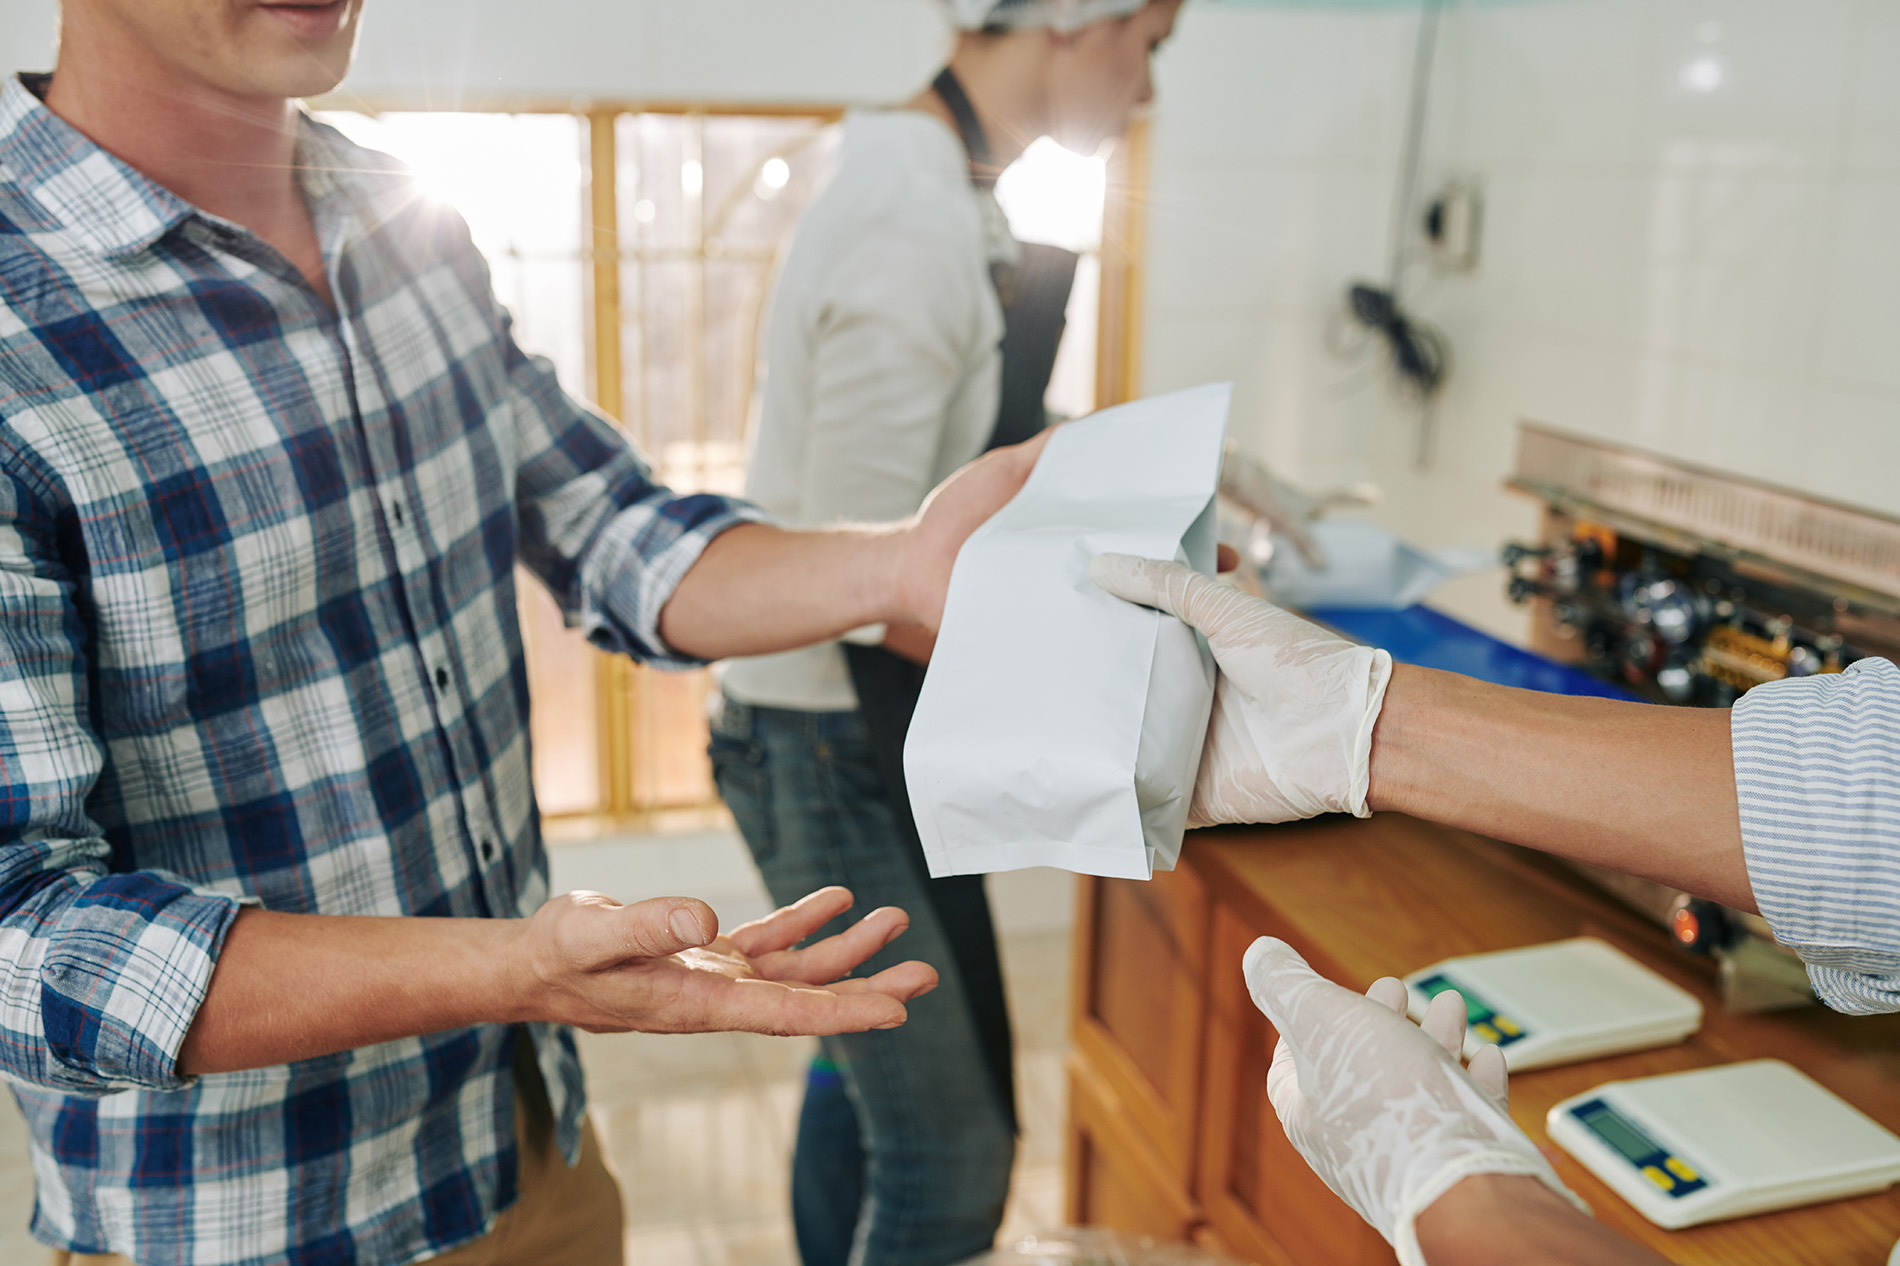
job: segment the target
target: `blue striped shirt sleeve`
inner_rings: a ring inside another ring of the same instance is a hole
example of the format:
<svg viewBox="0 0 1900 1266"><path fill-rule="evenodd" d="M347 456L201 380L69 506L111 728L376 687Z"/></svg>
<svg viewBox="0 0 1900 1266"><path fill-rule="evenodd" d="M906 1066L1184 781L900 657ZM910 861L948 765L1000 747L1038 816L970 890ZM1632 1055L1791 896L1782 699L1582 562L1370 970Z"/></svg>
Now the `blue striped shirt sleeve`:
<svg viewBox="0 0 1900 1266"><path fill-rule="evenodd" d="M0 1075L27 1084L91 1096L134 1087L174 1089L187 1083L176 1071L177 1054L208 987L218 950L240 903L232 897L199 891L163 871L108 872L109 846L84 806L103 768L105 750L88 722L85 635L72 598L72 578L57 554L58 514L15 473L0 474Z"/></svg>
<svg viewBox="0 0 1900 1266"><path fill-rule="evenodd" d="M1764 684L1745 694L1732 709L1731 736L1746 864L1757 903L1779 941L1803 958L1820 999L1836 1010L1856 1014L1900 1011L1900 669L1886 659L1868 658L1850 665L1845 672Z"/></svg>

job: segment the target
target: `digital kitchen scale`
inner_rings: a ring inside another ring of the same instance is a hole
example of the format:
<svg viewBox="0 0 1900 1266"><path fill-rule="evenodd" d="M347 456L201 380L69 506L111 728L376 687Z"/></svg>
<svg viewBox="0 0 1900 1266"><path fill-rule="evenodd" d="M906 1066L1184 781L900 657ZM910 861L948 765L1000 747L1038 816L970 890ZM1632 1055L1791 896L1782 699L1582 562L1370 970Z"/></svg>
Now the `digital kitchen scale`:
<svg viewBox="0 0 1900 1266"><path fill-rule="evenodd" d="M1693 996L1599 939L1585 937L1529 947L1446 960L1407 977L1410 1015L1421 1019L1432 996L1454 988L1463 996L1467 1008L1466 1057L1490 1042L1500 1046L1509 1069L1516 1071L1670 1044L1695 1031L1701 1024L1701 1004Z"/></svg>
<svg viewBox="0 0 1900 1266"><path fill-rule="evenodd" d="M1874 1192L1900 1181L1900 1139L1787 1063L1775 1059L1754 1061L1606 1084L1557 1104L1547 1115L1548 1134L1653 1223L1672 1229Z"/></svg>

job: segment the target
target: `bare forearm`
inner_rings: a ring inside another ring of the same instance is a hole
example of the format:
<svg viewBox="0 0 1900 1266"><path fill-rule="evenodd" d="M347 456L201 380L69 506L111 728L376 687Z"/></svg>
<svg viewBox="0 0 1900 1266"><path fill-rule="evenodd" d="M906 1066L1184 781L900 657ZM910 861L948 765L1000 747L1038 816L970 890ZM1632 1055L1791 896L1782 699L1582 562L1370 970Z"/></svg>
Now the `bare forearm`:
<svg viewBox="0 0 1900 1266"><path fill-rule="evenodd" d="M933 630L938 626L955 558L967 536L1019 491L1053 430L1031 440L989 453L961 469L932 492L914 518L899 524L792 532L754 523L730 529L715 539L683 578L661 613L660 634L673 649L705 659L770 653L824 641L865 625L909 623Z"/></svg>
<svg viewBox="0 0 1900 1266"><path fill-rule="evenodd" d="M1667 1260L1586 1216L1538 1180L1520 1175L1479 1175L1461 1181L1420 1215L1416 1226L1421 1250L1429 1266L1667 1266Z"/></svg>
<svg viewBox="0 0 1900 1266"><path fill-rule="evenodd" d="M247 909L239 914L228 933L208 991L187 1034L178 1062L182 1073L201 1074L267 1066L471 1024L530 1019L511 952L523 920L316 916Z"/></svg>
<svg viewBox="0 0 1900 1266"><path fill-rule="evenodd" d="M662 612L660 630L669 647L705 659L776 652L827 640L857 627L896 619L899 527L865 527L812 531L789 531L761 524L745 524L720 534L683 578Z"/></svg>
<svg viewBox="0 0 1900 1266"><path fill-rule="evenodd" d="M1433 670L1396 666L1373 738L1368 799L1373 808L1398 810L1564 856L1659 881L1748 910L1756 908L1744 862L1726 710L1664 707L1512 690Z"/></svg>

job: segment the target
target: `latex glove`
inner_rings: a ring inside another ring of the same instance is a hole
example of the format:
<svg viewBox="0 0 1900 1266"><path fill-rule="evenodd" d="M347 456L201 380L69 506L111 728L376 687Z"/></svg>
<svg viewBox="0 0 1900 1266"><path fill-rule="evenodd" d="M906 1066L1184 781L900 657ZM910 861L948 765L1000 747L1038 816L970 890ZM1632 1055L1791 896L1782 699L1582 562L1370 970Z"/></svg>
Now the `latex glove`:
<svg viewBox="0 0 1900 1266"><path fill-rule="evenodd" d="M1349 642L1279 608L1181 564L1105 553L1092 560L1090 575L1107 593L1175 615L1205 635L1220 672L1188 824L1282 822L1335 811L1366 817L1372 733L1391 673L1390 654Z"/></svg>
<svg viewBox="0 0 1900 1266"><path fill-rule="evenodd" d="M1487 1045L1473 1057L1468 1071L1459 1060L1466 1022L1465 1002L1454 990L1435 996L1420 1028L1405 1018L1406 988L1397 978L1381 978L1364 997L1322 978L1284 941L1262 937L1249 948L1243 964L1252 999L1280 1034L1267 1079L1268 1096L1291 1142L1324 1182L1392 1244L1405 1266L1424 1266L1415 1231L1415 1218L1457 1182L1475 1174L1510 1174L1537 1177L1588 1214L1588 1208L1565 1187L1532 1141L1508 1116L1506 1068L1500 1049Z"/></svg>

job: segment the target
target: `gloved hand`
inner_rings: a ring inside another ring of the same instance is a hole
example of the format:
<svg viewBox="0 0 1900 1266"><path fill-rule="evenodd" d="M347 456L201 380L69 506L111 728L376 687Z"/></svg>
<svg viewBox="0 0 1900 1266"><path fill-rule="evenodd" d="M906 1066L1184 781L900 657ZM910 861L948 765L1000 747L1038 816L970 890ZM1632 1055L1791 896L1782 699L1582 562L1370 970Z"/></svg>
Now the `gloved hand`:
<svg viewBox="0 0 1900 1266"><path fill-rule="evenodd" d="M1176 563L1105 553L1092 560L1090 575L1108 593L1175 615L1205 635L1219 668L1214 702L1188 824L1283 822L1334 811L1368 817L1367 795L1372 734L1392 670L1388 653L1353 644L1273 605Z"/></svg>
<svg viewBox="0 0 1900 1266"><path fill-rule="evenodd" d="M1491 1045L1480 1050L1466 1070L1459 1061L1466 1020L1464 1000L1452 991L1435 996L1420 1028L1405 1018L1406 986L1390 976L1376 982L1364 997L1322 978L1284 941L1262 937L1248 949L1243 967L1252 999L1280 1034L1267 1079L1268 1096L1293 1145L1325 1183L1391 1243L1405 1266L1425 1266L1414 1226L1417 1216L1461 1179L1481 1173L1535 1176L1588 1214L1588 1208L1565 1187L1533 1142L1508 1116L1506 1070L1501 1050Z"/></svg>

